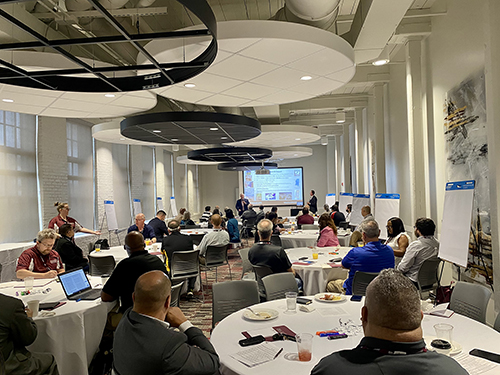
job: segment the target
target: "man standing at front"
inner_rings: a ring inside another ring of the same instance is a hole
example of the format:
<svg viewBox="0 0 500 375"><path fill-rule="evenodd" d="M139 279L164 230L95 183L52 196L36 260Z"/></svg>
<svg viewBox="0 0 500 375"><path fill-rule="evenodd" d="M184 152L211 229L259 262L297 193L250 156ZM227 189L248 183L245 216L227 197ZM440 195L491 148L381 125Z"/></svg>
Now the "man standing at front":
<svg viewBox="0 0 500 375"><path fill-rule="evenodd" d="M149 254L145 247L143 236L138 231L132 231L125 236L125 248L130 255L129 258L125 259L118 263L111 276L103 287L101 294L102 301L107 302L115 301L119 298L121 303L120 312L124 312L128 308L132 306L132 295L136 281L144 273L154 270L158 270L167 273L166 268L163 262L155 255Z"/></svg>
<svg viewBox="0 0 500 375"><path fill-rule="evenodd" d="M219 358L210 342L201 331L190 323L178 307L170 307L171 295L171 283L167 276L159 271L152 271L144 274L137 281L133 295L133 308L126 311L115 332L113 348L114 367L119 375L149 374L204 375L218 374ZM170 328L178 328L180 332Z"/></svg>
<svg viewBox="0 0 500 375"><path fill-rule="evenodd" d="M346 295L352 295L352 284L356 271L369 272L379 272L387 268L394 268L395 263L393 251L391 247L382 244L379 240L380 230L377 222L373 220L365 222L361 226L362 237L365 246L351 249L347 255L342 259L342 267L349 269L349 275L343 284Z"/></svg>
<svg viewBox="0 0 500 375"><path fill-rule="evenodd" d="M309 207L309 210L314 214L316 214L317 210L317 198L315 195L315 191L311 189L310 194L311 197L308 203Z"/></svg>
<svg viewBox="0 0 500 375"><path fill-rule="evenodd" d="M23 279L27 277L32 277L36 279L45 278L55 278L58 273L64 272L63 263L60 256L53 248L57 235L53 229L45 229L39 232L38 231L36 245L33 247L24 251L19 257L16 269L16 278Z"/></svg>
<svg viewBox="0 0 500 375"><path fill-rule="evenodd" d="M345 375L383 375L400 374L423 375L464 375L469 374L455 360L447 356L426 349L421 326L423 315L421 309L420 296L413 284L398 271L388 269L381 272L368 286L366 292L365 304L361 311L361 319L365 336L356 348L333 353L322 359L313 369L310 375L328 375L332 374Z"/></svg>
<svg viewBox="0 0 500 375"><path fill-rule="evenodd" d="M243 212L247 210L249 205L250 204L248 199L245 198L244 194L240 194L240 199L237 200L236 205L236 209L238 213L238 216L240 216L244 213Z"/></svg>
<svg viewBox="0 0 500 375"><path fill-rule="evenodd" d="M416 220L415 227L415 233L417 240L411 243L408 247L402 259L397 268L401 272L417 285L417 278L420 267L424 261L430 258L437 257L439 248L439 243L434 236L435 230L435 225L432 219L428 218L420 218Z"/></svg>

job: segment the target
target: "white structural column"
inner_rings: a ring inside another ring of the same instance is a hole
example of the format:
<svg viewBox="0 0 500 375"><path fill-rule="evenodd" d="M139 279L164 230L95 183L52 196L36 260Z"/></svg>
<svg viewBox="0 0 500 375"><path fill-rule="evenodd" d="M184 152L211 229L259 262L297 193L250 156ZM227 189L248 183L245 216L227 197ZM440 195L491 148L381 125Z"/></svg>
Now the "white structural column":
<svg viewBox="0 0 500 375"><path fill-rule="evenodd" d="M425 160L424 156L427 152L427 142L425 141L424 116L422 105L423 92L422 81L422 40L420 38L408 40L406 44L406 65L407 87L407 105L409 148L409 153L411 205L411 219L413 223L419 217L423 217L427 216L426 207L426 175Z"/></svg>
<svg viewBox="0 0 500 375"><path fill-rule="evenodd" d="M365 193L365 180L364 178L365 174L364 151L364 146L363 127L366 117L364 114L366 110L362 108L357 108L355 111L355 116L356 152L356 168L357 190L358 193L361 194Z"/></svg>
<svg viewBox="0 0 500 375"><path fill-rule="evenodd" d="M375 186L376 190L375 193L385 193L386 191L385 159L385 145L384 116L385 112L384 107L384 83L376 83L374 86L374 103L373 107L374 125L375 163Z"/></svg>
<svg viewBox="0 0 500 375"><path fill-rule="evenodd" d="M498 274L500 267L500 223L499 219L500 207L500 163L497 162L500 158L500 128L497 126L500 121L500 66L498 62L500 58L500 24L497 19L500 14L500 2L497 0L489 0L486 24L486 61L485 65L486 97L488 137L489 179L490 187L491 221L492 247L493 265L496 275L494 278L494 287L495 293L494 298L496 311L500 312L500 278Z"/></svg>
<svg viewBox="0 0 500 375"><path fill-rule="evenodd" d="M352 192L351 179L351 175L350 152L350 147L349 124L344 124L343 129L343 154L344 176L344 184L345 192Z"/></svg>
<svg viewBox="0 0 500 375"><path fill-rule="evenodd" d="M114 200L113 173L114 164L112 154L112 145L113 144L99 141L95 141L96 155L96 165L98 166L96 169L96 195L98 198L98 203L97 205L98 209L97 216L98 222L97 228L103 230L107 230L107 222L102 220L104 215L104 200ZM103 228L100 227L103 222ZM107 235L104 232L103 235Z"/></svg>
<svg viewBox="0 0 500 375"><path fill-rule="evenodd" d="M336 194L337 198L339 196L341 192L345 192L345 190L342 185L343 180L342 177L342 157L343 159L341 152L341 138L338 134L336 137L335 135L335 152L336 174Z"/></svg>
<svg viewBox="0 0 500 375"><path fill-rule="evenodd" d="M164 152L163 148L159 147L154 148L155 157L154 159L156 163L156 175L155 179L156 183L156 195L155 199L161 196L163 203L163 207L166 208L167 199L170 199L165 194L166 187L165 170ZM157 211L157 205L156 208Z"/></svg>
<svg viewBox="0 0 500 375"><path fill-rule="evenodd" d="M336 146L334 141L331 137L327 145L326 144L327 162L327 193L333 193L338 194L337 189L336 180L337 182L336 173Z"/></svg>
<svg viewBox="0 0 500 375"><path fill-rule="evenodd" d="M140 199L142 208L144 211L143 192L143 179L142 146L135 145L131 145L130 148L130 170L129 170L131 186L131 199ZM132 211L132 217L134 214Z"/></svg>

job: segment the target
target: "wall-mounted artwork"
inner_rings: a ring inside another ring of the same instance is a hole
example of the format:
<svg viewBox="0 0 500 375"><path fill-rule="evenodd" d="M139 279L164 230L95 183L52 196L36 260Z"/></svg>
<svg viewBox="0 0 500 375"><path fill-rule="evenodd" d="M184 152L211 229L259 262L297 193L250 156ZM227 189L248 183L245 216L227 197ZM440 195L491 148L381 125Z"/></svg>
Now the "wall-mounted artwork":
<svg viewBox="0 0 500 375"><path fill-rule="evenodd" d="M476 184L471 225L468 266L464 272L466 276L483 283L491 283L493 278L490 215L488 151L486 116L485 81L484 72L481 71L465 80L448 92L445 104L445 113L444 130L445 134L447 165L446 164L447 181L475 180Z"/></svg>

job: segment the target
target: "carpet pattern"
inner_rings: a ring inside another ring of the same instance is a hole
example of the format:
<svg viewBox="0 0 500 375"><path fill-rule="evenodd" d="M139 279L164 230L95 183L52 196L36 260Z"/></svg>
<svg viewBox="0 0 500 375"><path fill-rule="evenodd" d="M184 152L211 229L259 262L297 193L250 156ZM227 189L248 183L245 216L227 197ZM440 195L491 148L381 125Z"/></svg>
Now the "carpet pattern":
<svg viewBox="0 0 500 375"><path fill-rule="evenodd" d="M179 306L183 312L193 325L201 329L207 337L210 337L210 332L212 328L212 285L215 281L216 271L214 270L207 271L208 283L205 275L205 271L201 271L201 279L203 287L204 303L203 302L201 292L197 292L195 300L188 301L185 295L181 295ZM240 280L242 271L242 263L237 249L230 249L228 253L228 259L231 270L232 280ZM229 266L220 266L217 270L217 282L231 281L229 270ZM254 241L250 239L247 244L245 240L242 245L245 247L251 247Z"/></svg>

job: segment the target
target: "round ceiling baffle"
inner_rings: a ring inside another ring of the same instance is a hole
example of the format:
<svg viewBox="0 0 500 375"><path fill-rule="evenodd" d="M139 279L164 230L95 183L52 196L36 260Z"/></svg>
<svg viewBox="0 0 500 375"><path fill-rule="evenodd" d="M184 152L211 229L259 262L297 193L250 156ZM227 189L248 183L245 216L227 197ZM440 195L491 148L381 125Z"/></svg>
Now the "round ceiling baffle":
<svg viewBox="0 0 500 375"><path fill-rule="evenodd" d="M84 92L89 93L108 92L112 93L156 89L172 85L193 78L208 68L215 59L218 51L216 18L206 0L189 1L185 0L177 0L181 4L204 24L204 29L182 31L150 33L146 35L129 34L115 17L97 0L87 0L115 31L117 35L84 38L49 40L21 20L4 10L0 9L0 16L6 21L23 29L33 40L5 45L3 51L10 51L14 54L18 50L42 47L71 61L77 67L65 69L48 68L43 70L28 70L4 60L0 60L0 83L11 85L54 91ZM145 64L129 65L96 66L87 63L73 53L75 46L100 44L113 42L132 44L146 59ZM204 36L209 40L198 56L189 61L170 60L160 62L145 49L142 42L146 41L161 40L162 44L168 39L197 39Z"/></svg>
<svg viewBox="0 0 500 375"><path fill-rule="evenodd" d="M220 148L203 149L191 151L187 154L188 158L192 160L204 161L237 163L269 159L273 155L272 150L263 148L251 147L218 147Z"/></svg>
<svg viewBox="0 0 500 375"><path fill-rule="evenodd" d="M170 144L197 145L205 145L220 144L224 142L233 142L245 140L258 136L261 132L261 126L259 121L248 117L232 114L209 112L163 112L131 116L120 122L121 134L126 137L147 142Z"/></svg>
<svg viewBox="0 0 500 375"><path fill-rule="evenodd" d="M274 169L278 167L278 163L264 162L266 163L256 162L243 162L239 163L222 163L218 165L218 170L225 171L247 171L251 170L270 169Z"/></svg>

